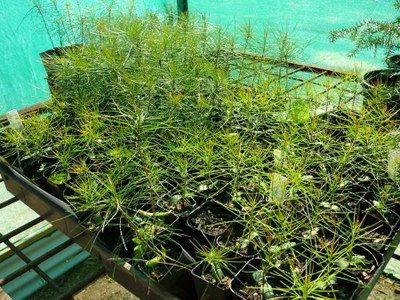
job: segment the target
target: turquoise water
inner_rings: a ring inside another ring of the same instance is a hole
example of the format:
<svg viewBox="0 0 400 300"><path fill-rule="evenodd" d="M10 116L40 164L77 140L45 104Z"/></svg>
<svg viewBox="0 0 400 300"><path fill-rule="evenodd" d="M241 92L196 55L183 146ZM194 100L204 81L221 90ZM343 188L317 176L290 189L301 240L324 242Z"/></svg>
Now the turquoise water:
<svg viewBox="0 0 400 300"><path fill-rule="evenodd" d="M392 5L395 1L373 0L338 0L334 1L322 0L194 0L188 0L191 13L206 14L210 22L223 25L233 31L238 31L241 25L250 22L255 25L255 31L261 31L265 27L269 28L272 32L277 30L290 31L294 39L299 41L300 49L309 44L297 59L305 62L334 68L345 69L356 67L366 70L382 66L382 53L378 53L376 57L370 52L363 52L354 59L348 58L347 54L352 47L352 43L344 40L331 44L327 38L330 31L351 25L365 18L382 19L391 19L395 17L395 12ZM41 22L39 15L30 12L32 5L32 0L0 0L0 114L15 108L19 109L47 99L49 95L47 84L44 79L45 73L39 57L39 53L53 47L46 33ZM176 0L136 0L135 4L138 11L150 10L163 12L165 6L176 6ZM102 1L79 0L83 3L91 3L95 4Z"/></svg>

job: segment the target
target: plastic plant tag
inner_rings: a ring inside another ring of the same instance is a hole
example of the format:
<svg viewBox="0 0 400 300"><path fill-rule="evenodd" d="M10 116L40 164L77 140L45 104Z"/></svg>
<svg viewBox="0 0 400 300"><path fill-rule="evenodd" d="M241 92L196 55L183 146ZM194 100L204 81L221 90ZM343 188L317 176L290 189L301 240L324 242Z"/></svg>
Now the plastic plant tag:
<svg viewBox="0 0 400 300"><path fill-rule="evenodd" d="M272 201L278 204L282 203L284 200L285 195L285 191L288 179L284 176L281 175L277 173L273 173L271 178L270 197Z"/></svg>
<svg viewBox="0 0 400 300"><path fill-rule="evenodd" d="M273 152L274 160L274 164L275 168L278 168L282 166L283 160L283 154L281 150L279 149L274 149Z"/></svg>
<svg viewBox="0 0 400 300"><path fill-rule="evenodd" d="M12 128L18 131L24 130L23 129L24 127L21 119L17 110L14 109L6 113L6 115L11 127Z"/></svg>
<svg viewBox="0 0 400 300"><path fill-rule="evenodd" d="M389 178L393 180L398 180L399 175L400 155L400 150L389 150L388 155L388 165L387 169Z"/></svg>

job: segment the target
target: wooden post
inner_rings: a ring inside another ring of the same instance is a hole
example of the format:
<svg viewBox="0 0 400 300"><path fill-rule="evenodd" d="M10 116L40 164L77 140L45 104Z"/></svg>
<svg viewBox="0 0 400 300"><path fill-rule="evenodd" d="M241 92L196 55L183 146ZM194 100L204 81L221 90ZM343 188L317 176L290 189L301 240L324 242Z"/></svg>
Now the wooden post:
<svg viewBox="0 0 400 300"><path fill-rule="evenodd" d="M188 0L177 0L178 15L179 14L183 13L187 14L188 12Z"/></svg>

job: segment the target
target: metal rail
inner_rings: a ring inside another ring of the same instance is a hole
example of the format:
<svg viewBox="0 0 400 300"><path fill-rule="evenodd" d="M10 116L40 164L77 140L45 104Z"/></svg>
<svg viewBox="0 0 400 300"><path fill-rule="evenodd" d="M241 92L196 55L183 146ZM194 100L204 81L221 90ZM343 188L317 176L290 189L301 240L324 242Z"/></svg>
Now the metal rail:
<svg viewBox="0 0 400 300"><path fill-rule="evenodd" d="M1 209L8 206L8 205L12 205L10 204L17 202L19 199L15 197L13 197L1 203L0 204L0 209Z"/></svg>
<svg viewBox="0 0 400 300"><path fill-rule="evenodd" d="M4 285L13 280L32 269L53 256L65 249L74 243L75 242L71 239L70 239L65 242L54 248L50 251L34 260L29 262L23 267L6 276L6 277L1 280L1 284Z"/></svg>
<svg viewBox="0 0 400 300"><path fill-rule="evenodd" d="M33 265L32 269L38 274L54 289L61 294L63 294L63 291L59 285L49 276L40 268L36 265ZM27 264L32 264L32 260L31 260L19 249L10 241L6 238L0 233L0 237L7 246ZM0 286L2 286L6 283L3 282L9 282L5 279L1 278L3 279L0 279Z"/></svg>

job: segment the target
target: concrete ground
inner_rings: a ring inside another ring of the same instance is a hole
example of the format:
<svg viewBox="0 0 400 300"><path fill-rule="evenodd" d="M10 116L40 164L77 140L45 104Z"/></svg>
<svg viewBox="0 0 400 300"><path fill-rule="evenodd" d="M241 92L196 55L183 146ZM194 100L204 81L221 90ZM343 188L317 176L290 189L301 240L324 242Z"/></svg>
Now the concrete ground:
<svg viewBox="0 0 400 300"><path fill-rule="evenodd" d="M107 275L103 275L96 280L74 295L73 299L85 300L89 299L98 300L115 300L119 299L128 300L137 300L139 299L108 276ZM56 280L63 290L67 291L73 288L73 286L79 283L79 281L102 268L102 265L95 259L90 257L81 264L78 265L68 272ZM57 299L60 295L51 288L50 286L45 286L29 298L31 300L50 300Z"/></svg>

